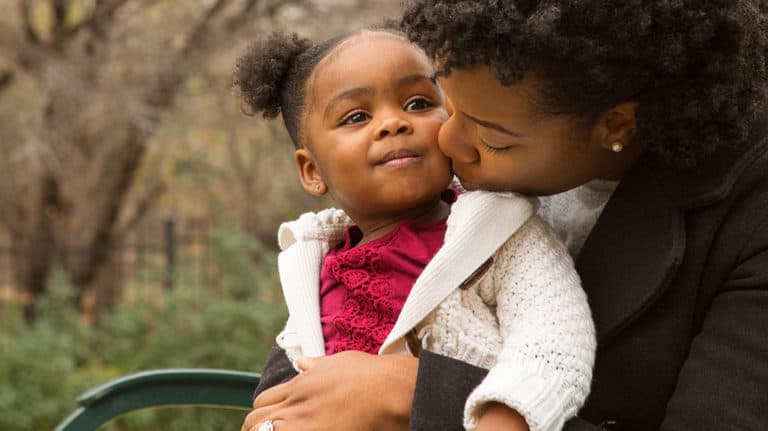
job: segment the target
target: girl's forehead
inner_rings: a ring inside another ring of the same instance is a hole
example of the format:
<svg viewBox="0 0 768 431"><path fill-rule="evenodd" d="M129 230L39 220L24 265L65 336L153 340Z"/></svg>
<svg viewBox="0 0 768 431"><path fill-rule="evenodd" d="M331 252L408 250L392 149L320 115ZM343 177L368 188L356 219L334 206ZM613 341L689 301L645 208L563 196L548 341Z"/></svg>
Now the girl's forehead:
<svg viewBox="0 0 768 431"><path fill-rule="evenodd" d="M316 66L307 82L307 95L317 96L318 87L322 87L326 91L334 87L344 87L350 85L349 79L357 80L363 76L366 80L374 75L392 73L391 64L402 64L408 67L431 69L431 64L424 53L417 47L400 35L384 31L374 31L366 30L351 36L332 49Z"/></svg>
<svg viewBox="0 0 768 431"><path fill-rule="evenodd" d="M315 73L324 66L327 66L350 52L354 55L360 50L369 50L378 45L386 45L393 46L402 45L403 48L416 48L404 36L392 32L381 30L363 30L349 36L332 49L316 66Z"/></svg>

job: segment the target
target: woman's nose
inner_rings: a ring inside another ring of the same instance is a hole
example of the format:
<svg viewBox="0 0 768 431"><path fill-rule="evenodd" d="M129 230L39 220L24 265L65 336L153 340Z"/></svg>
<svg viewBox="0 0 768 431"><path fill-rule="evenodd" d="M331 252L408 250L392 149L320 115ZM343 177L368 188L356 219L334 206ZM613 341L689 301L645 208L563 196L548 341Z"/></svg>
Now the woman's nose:
<svg viewBox="0 0 768 431"><path fill-rule="evenodd" d="M410 122L403 118L395 115L393 115L384 119L379 126L376 132L376 138L381 139L388 136L392 136L402 134L408 134L413 133L413 126Z"/></svg>
<svg viewBox="0 0 768 431"><path fill-rule="evenodd" d="M454 107L453 103L449 97L447 96L445 96L445 104L446 110L449 116L449 117L453 115L454 111Z"/></svg>
<svg viewBox="0 0 768 431"><path fill-rule="evenodd" d="M438 143L441 151L452 160L467 164L479 161L479 154L472 142L468 133L466 122L460 118L460 114L454 113L452 105L446 105L450 107L451 117L441 126L438 137Z"/></svg>

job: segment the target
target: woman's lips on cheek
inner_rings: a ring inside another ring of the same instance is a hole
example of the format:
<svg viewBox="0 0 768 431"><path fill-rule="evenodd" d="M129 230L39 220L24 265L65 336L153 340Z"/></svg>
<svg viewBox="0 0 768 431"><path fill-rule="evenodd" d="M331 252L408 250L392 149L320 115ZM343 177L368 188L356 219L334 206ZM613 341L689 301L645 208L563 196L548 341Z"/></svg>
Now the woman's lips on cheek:
<svg viewBox="0 0 768 431"><path fill-rule="evenodd" d="M478 184L466 181L460 177L459 176L459 180L462 186L465 190L470 191L478 190L481 188Z"/></svg>
<svg viewBox="0 0 768 431"><path fill-rule="evenodd" d="M456 172L455 165L454 163L451 163L450 171L451 175L457 177L463 188L468 191L472 191L481 189L481 186L478 184L467 180L463 178L460 174Z"/></svg>

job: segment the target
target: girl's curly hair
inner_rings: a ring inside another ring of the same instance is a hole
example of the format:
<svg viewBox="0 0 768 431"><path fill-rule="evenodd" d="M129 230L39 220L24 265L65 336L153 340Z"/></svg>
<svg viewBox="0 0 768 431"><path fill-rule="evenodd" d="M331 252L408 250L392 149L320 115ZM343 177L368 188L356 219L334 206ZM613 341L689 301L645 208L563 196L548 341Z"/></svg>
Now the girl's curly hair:
<svg viewBox="0 0 768 431"><path fill-rule="evenodd" d="M299 37L296 33L288 34L281 31L274 31L266 37L250 44L242 55L237 59L233 74L233 86L239 88L244 104L244 113L251 115L262 113L264 118L274 118L282 114L284 123L295 146L300 148L300 118L304 108L304 84L319 61L338 43L342 36L337 37L318 44L313 44L307 39Z"/></svg>
<svg viewBox="0 0 768 431"><path fill-rule="evenodd" d="M605 110L627 100L639 100L637 140L672 166L690 166L722 145L738 145L745 141L752 118L766 106L768 66L768 0L628 0L617 2L598 0L411 0L400 23L407 36L426 50L428 54L443 59L442 73L449 74L452 68L464 69L473 65L487 65L503 85L515 84L529 70L543 82L538 89L535 104L545 114L568 114L593 122Z"/></svg>

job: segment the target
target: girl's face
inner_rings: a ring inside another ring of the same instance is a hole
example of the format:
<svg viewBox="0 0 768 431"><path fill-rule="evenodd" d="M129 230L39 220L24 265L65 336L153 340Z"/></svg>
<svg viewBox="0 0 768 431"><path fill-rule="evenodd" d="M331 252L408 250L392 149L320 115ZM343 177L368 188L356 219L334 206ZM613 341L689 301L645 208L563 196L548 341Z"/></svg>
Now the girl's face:
<svg viewBox="0 0 768 431"><path fill-rule="evenodd" d="M630 156L635 156L628 151L618 154L607 150L611 143L611 133L625 130L624 123L620 124L623 128L584 126L572 117L538 115L532 101L536 90L530 77L510 86L503 86L485 66L475 66L465 70L452 69L449 76L438 78L449 101L451 116L441 129L439 139L440 148L452 161L453 169L465 188L518 192L535 195L544 195L562 192L597 178L618 179ZM605 117L614 122L614 117ZM635 107L628 105L622 109Z"/></svg>
<svg viewBox="0 0 768 431"><path fill-rule="evenodd" d="M295 151L302 182L306 190L314 194L329 192L338 205L359 223L362 218L382 219L436 201L451 179L449 161L438 148L437 138L440 127L448 117L440 90L432 78L433 68L425 54L399 36L384 32L371 32L354 35L332 51L318 65L307 83L307 109L304 120L305 148Z"/></svg>

